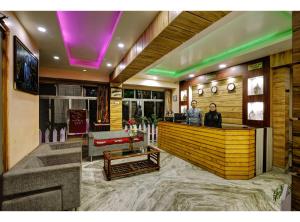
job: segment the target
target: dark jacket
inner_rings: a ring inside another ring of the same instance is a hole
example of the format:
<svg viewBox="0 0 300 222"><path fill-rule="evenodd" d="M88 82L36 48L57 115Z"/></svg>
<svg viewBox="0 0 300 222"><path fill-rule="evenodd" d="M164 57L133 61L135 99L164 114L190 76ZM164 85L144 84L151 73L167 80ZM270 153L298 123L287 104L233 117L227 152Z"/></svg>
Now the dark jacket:
<svg viewBox="0 0 300 222"><path fill-rule="evenodd" d="M221 113L214 111L209 111L209 112L205 114L205 116L204 125L209 127L213 127L222 128L222 118Z"/></svg>

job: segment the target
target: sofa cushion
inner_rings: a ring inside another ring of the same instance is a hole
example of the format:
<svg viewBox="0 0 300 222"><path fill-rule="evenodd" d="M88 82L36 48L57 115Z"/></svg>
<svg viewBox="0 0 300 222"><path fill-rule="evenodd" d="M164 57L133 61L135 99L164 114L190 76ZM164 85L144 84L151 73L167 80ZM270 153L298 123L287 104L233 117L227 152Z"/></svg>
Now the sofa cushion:
<svg viewBox="0 0 300 222"><path fill-rule="evenodd" d="M129 143L130 142L130 138L128 137L122 137L120 138L103 139L94 139L94 145L97 146L103 146L117 144ZM135 143L136 142L144 141L144 137L142 136L138 136L133 139Z"/></svg>

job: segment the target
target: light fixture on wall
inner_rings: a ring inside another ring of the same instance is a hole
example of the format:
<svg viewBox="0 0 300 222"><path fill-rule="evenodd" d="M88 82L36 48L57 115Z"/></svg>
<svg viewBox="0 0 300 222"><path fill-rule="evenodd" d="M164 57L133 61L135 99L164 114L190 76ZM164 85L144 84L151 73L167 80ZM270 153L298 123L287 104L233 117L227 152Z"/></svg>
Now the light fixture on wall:
<svg viewBox="0 0 300 222"><path fill-rule="evenodd" d="M230 83L228 83L227 88L228 92L231 92L235 90L235 88L236 88L234 83L232 82Z"/></svg>
<svg viewBox="0 0 300 222"><path fill-rule="evenodd" d="M43 33L47 31L47 29L43 27L39 26L37 29L39 30L37 31L43 32Z"/></svg>
<svg viewBox="0 0 300 222"><path fill-rule="evenodd" d="M56 60L60 60L60 57L58 56L53 56L53 59Z"/></svg>

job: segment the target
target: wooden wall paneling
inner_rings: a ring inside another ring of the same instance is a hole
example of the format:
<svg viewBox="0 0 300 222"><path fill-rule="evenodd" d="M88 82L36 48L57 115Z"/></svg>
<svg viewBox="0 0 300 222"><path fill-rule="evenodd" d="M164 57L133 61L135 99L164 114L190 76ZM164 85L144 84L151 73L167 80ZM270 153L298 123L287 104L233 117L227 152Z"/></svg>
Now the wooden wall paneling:
<svg viewBox="0 0 300 222"><path fill-rule="evenodd" d="M300 29L293 31L292 43L293 45L293 63L297 63L300 62Z"/></svg>
<svg viewBox="0 0 300 222"><path fill-rule="evenodd" d="M227 14L229 12L214 12L198 13L185 11L181 12L168 12L164 11L159 13L157 16L136 42L134 47L142 45L143 46L136 55L129 51L121 62L110 76L111 82L120 83L125 81L134 75L159 59L163 56L183 43L213 23ZM124 69L120 69L120 64L125 65Z"/></svg>
<svg viewBox="0 0 300 222"><path fill-rule="evenodd" d="M300 61L300 12L293 12L293 70L292 87L293 99L292 105L293 125L292 129L293 143L293 167L297 173L292 177L292 209L300 211L300 184L299 186L300 178L300 148L300 125L299 121L300 117L300 73L299 65Z"/></svg>
<svg viewBox="0 0 300 222"><path fill-rule="evenodd" d="M110 130L122 130L122 99L112 99L111 97L110 102Z"/></svg>
<svg viewBox="0 0 300 222"><path fill-rule="evenodd" d="M279 52L281 53L274 54L270 56L270 67L273 68L282 66L291 65L292 63L292 50L286 50L288 51Z"/></svg>
<svg viewBox="0 0 300 222"><path fill-rule="evenodd" d="M288 88L289 90L290 76L290 67L283 67L281 68L273 69L272 74L272 110L271 114L272 118L273 138L273 165L277 167L285 168L287 166L288 156L289 124L289 93Z"/></svg>
<svg viewBox="0 0 300 222"><path fill-rule="evenodd" d="M203 95L198 96L198 86L196 85L192 87L192 99L197 100L197 105L203 112L203 119L205 113L209 111L209 104L213 102L216 103L218 112L221 112L222 118L223 123L228 124L242 124L242 99L243 80L242 76L240 76L235 78L235 82L236 88L233 92L228 92L227 88L228 80L222 80L217 82L218 91L215 95L211 93L211 84L209 83L203 84L203 91L204 91Z"/></svg>

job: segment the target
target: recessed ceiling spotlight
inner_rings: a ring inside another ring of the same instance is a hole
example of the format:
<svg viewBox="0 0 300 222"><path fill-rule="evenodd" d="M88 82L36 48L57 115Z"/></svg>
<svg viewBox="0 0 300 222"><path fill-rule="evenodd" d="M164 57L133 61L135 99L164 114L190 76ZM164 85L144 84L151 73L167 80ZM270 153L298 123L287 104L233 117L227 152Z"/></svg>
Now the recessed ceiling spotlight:
<svg viewBox="0 0 300 222"><path fill-rule="evenodd" d="M124 63L123 65L122 63L120 66L121 69L124 69L125 67Z"/></svg>
<svg viewBox="0 0 300 222"><path fill-rule="evenodd" d="M38 31L42 32L46 32L47 31L46 28L39 26L41 27L36 28L38 29Z"/></svg>
<svg viewBox="0 0 300 222"><path fill-rule="evenodd" d="M112 67L112 64L111 63L107 63L107 67Z"/></svg>
<svg viewBox="0 0 300 222"><path fill-rule="evenodd" d="M53 56L53 59L58 60L61 58L58 56Z"/></svg>
<svg viewBox="0 0 300 222"><path fill-rule="evenodd" d="M154 76L153 79L156 80L159 78L156 76Z"/></svg>
<svg viewBox="0 0 300 222"><path fill-rule="evenodd" d="M84 69L81 71L85 72L88 70Z"/></svg>
<svg viewBox="0 0 300 222"><path fill-rule="evenodd" d="M225 64L221 64L220 63L219 68L226 68L228 66Z"/></svg>
<svg viewBox="0 0 300 222"><path fill-rule="evenodd" d="M118 43L118 47L120 48L124 48L124 44L122 43Z"/></svg>
<svg viewBox="0 0 300 222"><path fill-rule="evenodd" d="M189 74L190 79L191 78L195 76L195 74Z"/></svg>

